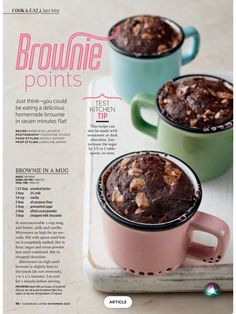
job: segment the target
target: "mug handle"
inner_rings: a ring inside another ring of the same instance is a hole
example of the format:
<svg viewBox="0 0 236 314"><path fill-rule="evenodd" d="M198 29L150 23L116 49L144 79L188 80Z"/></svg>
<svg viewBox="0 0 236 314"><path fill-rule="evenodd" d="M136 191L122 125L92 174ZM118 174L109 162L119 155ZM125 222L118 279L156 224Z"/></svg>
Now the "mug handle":
<svg viewBox="0 0 236 314"><path fill-rule="evenodd" d="M190 231L196 230L209 233L213 235L217 238L217 243L216 247L210 246L195 242L191 242L189 249L188 247L187 256L208 263L214 263L219 262L224 255L229 241L230 231L229 226L221 219L209 214L201 212L198 212L193 220L190 225Z"/></svg>
<svg viewBox="0 0 236 314"><path fill-rule="evenodd" d="M136 95L133 99L131 103L131 114L132 122L135 128L144 133L154 138L158 137L157 136L157 126L155 126L149 123L144 120L141 114L141 109L142 107L151 108L153 111L155 108L155 97L152 95L145 93L141 93Z"/></svg>
<svg viewBox="0 0 236 314"><path fill-rule="evenodd" d="M188 63L194 59L198 53L200 44L200 36L198 31L195 27L189 26L183 28L184 38L185 39L193 36L191 44L187 50L187 51L182 53L182 58L181 62L183 66L184 65Z"/></svg>

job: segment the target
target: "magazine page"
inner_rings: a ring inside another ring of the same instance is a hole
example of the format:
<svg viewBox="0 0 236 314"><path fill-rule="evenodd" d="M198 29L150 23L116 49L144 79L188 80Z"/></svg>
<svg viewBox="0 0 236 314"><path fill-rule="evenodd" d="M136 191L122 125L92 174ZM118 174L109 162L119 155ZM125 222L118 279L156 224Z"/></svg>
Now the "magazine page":
<svg viewBox="0 0 236 314"><path fill-rule="evenodd" d="M229 314L233 312L232 292L233 288L233 143L232 2L228 0L202 1L187 0L167 1L84 0L30 1L5 0L3 6L3 84L4 204L3 208L4 228L4 313L51 314L153 313L168 314L202 313Z"/></svg>

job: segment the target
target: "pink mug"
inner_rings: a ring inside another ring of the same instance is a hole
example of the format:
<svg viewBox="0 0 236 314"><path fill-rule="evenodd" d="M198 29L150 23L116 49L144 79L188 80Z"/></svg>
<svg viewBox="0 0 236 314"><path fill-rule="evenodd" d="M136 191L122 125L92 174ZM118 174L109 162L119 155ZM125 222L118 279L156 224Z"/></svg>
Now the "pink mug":
<svg viewBox="0 0 236 314"><path fill-rule="evenodd" d="M127 219L115 212L106 200L103 173L108 169L125 157L134 155L145 152L136 152L123 155L117 158L107 165L99 177L97 187L97 195L99 203L103 211L103 223L105 240L108 252L115 263L129 273L137 275L164 275L176 269L182 265L186 257L188 257L210 263L218 263L223 257L228 244L230 231L228 225L222 220L212 215L198 211L201 202L202 194L201 184L196 174L189 166L179 159L171 155L158 152L148 151L148 153L157 154L177 164L189 177L195 189L196 199L196 203L181 216L176 219L164 223L152 224L138 223ZM192 241L192 234L194 230L206 232L216 237L218 241L216 247L206 245Z"/></svg>

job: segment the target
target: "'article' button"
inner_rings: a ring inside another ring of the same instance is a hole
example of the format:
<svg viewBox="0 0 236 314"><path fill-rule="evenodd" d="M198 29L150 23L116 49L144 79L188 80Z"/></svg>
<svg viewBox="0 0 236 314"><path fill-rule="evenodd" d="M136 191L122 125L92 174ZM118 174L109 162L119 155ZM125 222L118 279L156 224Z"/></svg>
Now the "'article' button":
<svg viewBox="0 0 236 314"><path fill-rule="evenodd" d="M126 296L109 296L104 299L104 303L105 307L110 308L127 308L131 307L132 303L132 299L130 297Z"/></svg>

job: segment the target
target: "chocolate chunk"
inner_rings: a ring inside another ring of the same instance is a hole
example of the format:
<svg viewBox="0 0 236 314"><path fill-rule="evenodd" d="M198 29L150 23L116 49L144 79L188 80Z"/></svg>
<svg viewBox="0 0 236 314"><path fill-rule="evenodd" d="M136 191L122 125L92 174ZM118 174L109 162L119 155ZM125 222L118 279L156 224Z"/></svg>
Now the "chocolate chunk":
<svg viewBox="0 0 236 314"><path fill-rule="evenodd" d="M178 181L181 176L183 172L183 171L176 167L175 169L173 166L173 164L168 161L166 162L165 171L166 175L163 175L163 178L166 183L171 186L175 185L177 181Z"/></svg>
<svg viewBox="0 0 236 314"><path fill-rule="evenodd" d="M114 187L112 194L112 202L118 205L121 204L125 203L124 202L124 200L122 194L120 192L118 187Z"/></svg>
<svg viewBox="0 0 236 314"><path fill-rule="evenodd" d="M217 96L220 98L229 99L233 99L233 97L232 93L222 92L217 92Z"/></svg>
<svg viewBox="0 0 236 314"><path fill-rule="evenodd" d="M129 175L134 176L140 176L143 172L143 170L138 168L130 168L128 172Z"/></svg>
<svg viewBox="0 0 236 314"><path fill-rule="evenodd" d="M175 123L192 128L196 128L204 130L210 130L210 128L222 125L232 120L233 118L233 91L228 87L226 85L223 80L200 77L196 77L192 78L187 78L178 83L170 82L166 83L159 93L158 100L162 113Z"/></svg>
<svg viewBox="0 0 236 314"><path fill-rule="evenodd" d="M130 186L130 191L134 192L138 192L139 191L145 186L145 182L144 179L140 178L135 178L131 181Z"/></svg>
<svg viewBox="0 0 236 314"><path fill-rule="evenodd" d="M140 192L136 194L135 201L138 206L138 208L144 209L148 208L149 204L148 200L144 192Z"/></svg>
<svg viewBox="0 0 236 314"><path fill-rule="evenodd" d="M141 214L146 210L138 207L135 211L134 214Z"/></svg>
<svg viewBox="0 0 236 314"><path fill-rule="evenodd" d="M132 55L139 56L148 56L159 55L166 52L171 49L177 46L181 42L182 38L182 34L172 27L165 19L158 16L138 16L129 18L119 24L121 31L120 35L116 39L112 40L112 43L119 48Z"/></svg>
<svg viewBox="0 0 236 314"><path fill-rule="evenodd" d="M196 199L194 189L190 180L183 170L173 162L157 154L147 153L141 153L128 158L126 157L113 165L106 171L109 175L104 177L103 183L105 188L105 194L108 202L117 213L133 221L153 224L168 221L179 217L183 214L194 204ZM125 170L123 167L125 158L127 162Z"/></svg>

